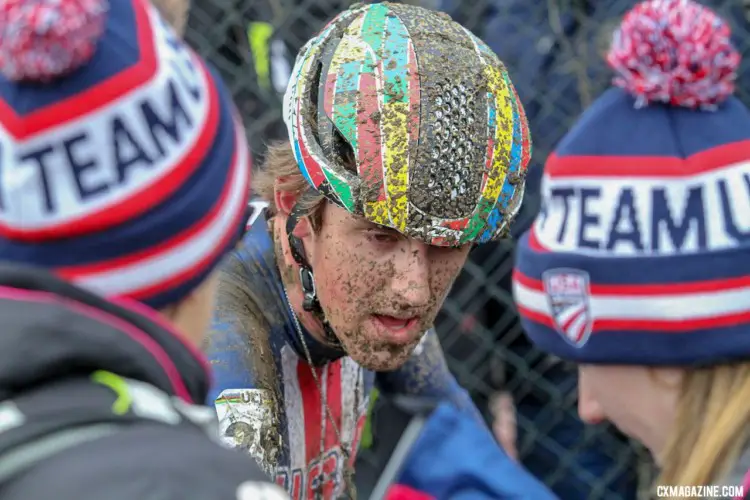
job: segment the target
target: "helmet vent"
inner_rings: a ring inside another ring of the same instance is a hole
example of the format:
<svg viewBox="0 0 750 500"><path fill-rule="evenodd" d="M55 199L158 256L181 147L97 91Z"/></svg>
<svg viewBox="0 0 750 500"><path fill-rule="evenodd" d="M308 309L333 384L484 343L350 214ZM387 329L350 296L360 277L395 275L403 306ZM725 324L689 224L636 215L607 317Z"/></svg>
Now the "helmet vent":
<svg viewBox="0 0 750 500"><path fill-rule="evenodd" d="M320 143L320 137L318 129L318 119L317 110L322 109L322 103L320 103L319 90L323 66L319 61L316 65L315 71L311 76L310 84L308 87L308 95L307 97L310 104L308 116L302 117L310 124L310 128L314 137L316 143Z"/></svg>
<svg viewBox="0 0 750 500"><path fill-rule="evenodd" d="M340 161L344 168L354 173L357 173L357 166L354 151L351 145L341 133L338 129L334 127L334 132L333 136L334 142L334 151L336 156Z"/></svg>

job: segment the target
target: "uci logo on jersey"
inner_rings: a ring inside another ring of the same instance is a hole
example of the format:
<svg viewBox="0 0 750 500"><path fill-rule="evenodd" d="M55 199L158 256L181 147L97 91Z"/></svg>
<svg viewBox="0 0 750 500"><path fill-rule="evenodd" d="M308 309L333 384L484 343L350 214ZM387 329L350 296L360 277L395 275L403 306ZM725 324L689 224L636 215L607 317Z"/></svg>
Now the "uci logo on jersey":
<svg viewBox="0 0 750 500"><path fill-rule="evenodd" d="M591 334L593 323L590 307L589 276L583 271L572 269L553 269L545 272L542 277L544 289L557 330L567 342L579 349L585 345Z"/></svg>

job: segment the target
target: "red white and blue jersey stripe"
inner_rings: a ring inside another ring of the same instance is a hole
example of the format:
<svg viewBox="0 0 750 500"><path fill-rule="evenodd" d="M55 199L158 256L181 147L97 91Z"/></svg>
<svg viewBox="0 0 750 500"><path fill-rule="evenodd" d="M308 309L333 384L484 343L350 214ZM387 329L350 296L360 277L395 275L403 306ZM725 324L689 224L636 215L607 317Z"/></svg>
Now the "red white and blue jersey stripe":
<svg viewBox="0 0 750 500"><path fill-rule="evenodd" d="M344 357L321 367L312 367L297 355L291 346L283 346L281 354L281 360L284 394L284 413L287 419L287 438L289 443L299 443L299 446L289 447L288 466L279 467L275 474L276 482L286 488L293 498L313 498L316 490L320 490L324 498L333 498L342 493L343 484L337 476L343 468L346 457L339 441L339 434L345 447L352 452L349 458L349 466L353 465L367 413L368 399L364 384L363 371L351 358ZM323 388L322 398L317 388L314 371ZM323 486L315 483L321 475L325 478ZM327 415L323 399L331 410L331 415Z"/></svg>

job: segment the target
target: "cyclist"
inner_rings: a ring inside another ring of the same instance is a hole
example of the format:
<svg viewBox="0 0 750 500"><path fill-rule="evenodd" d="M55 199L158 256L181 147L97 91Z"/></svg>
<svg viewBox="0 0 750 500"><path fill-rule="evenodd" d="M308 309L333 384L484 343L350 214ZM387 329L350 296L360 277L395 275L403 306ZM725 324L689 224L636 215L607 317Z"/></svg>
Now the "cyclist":
<svg viewBox="0 0 750 500"><path fill-rule="evenodd" d="M207 349L216 376L211 399L219 415L221 432L230 444L247 450L295 498L330 498L344 493L353 498L352 468L373 382L384 392L413 394L448 401L481 419L471 400L449 372L431 324L472 245L503 237L522 200L526 167L530 156L530 136L523 110L504 66L483 42L444 14L404 4L357 5L338 15L300 51L283 101L290 141L270 146L264 167L256 176L255 189L268 206L257 212L243 240L223 268L216 311Z"/></svg>

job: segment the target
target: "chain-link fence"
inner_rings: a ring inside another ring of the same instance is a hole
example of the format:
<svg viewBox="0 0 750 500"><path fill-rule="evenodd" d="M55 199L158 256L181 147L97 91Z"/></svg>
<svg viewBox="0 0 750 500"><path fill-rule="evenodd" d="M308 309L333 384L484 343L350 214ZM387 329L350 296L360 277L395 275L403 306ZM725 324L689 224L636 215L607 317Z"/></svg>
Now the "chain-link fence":
<svg viewBox="0 0 750 500"><path fill-rule="evenodd" d="M636 499L650 480L651 467L646 455L610 426L584 426L577 417L575 369L537 351L524 339L510 293L513 245L504 241L475 250L446 303L437 325L451 368L462 385L468 389L490 422L493 398L502 391L511 395L516 407L518 453L522 462L564 499ZM607 86L610 76L602 58L614 28L625 11L636 2L628 0L410 0L415 3L443 10L486 41L507 65L529 117L535 146L527 198L515 232L522 230L536 212L540 164L583 109ZM187 37L196 49L213 63L224 76L244 117L256 163L262 159L265 143L286 135L281 116L281 97L297 50L330 18L354 2L343 0L193 0ZM704 0L732 24L736 42L746 59L750 54L750 0ZM377 425L378 417L387 420L388 407L375 408L375 436L368 436L359 458L359 469L377 473L388 458L379 451L379 432L388 432L389 425ZM750 102L750 73L746 62L738 84L738 96Z"/></svg>

